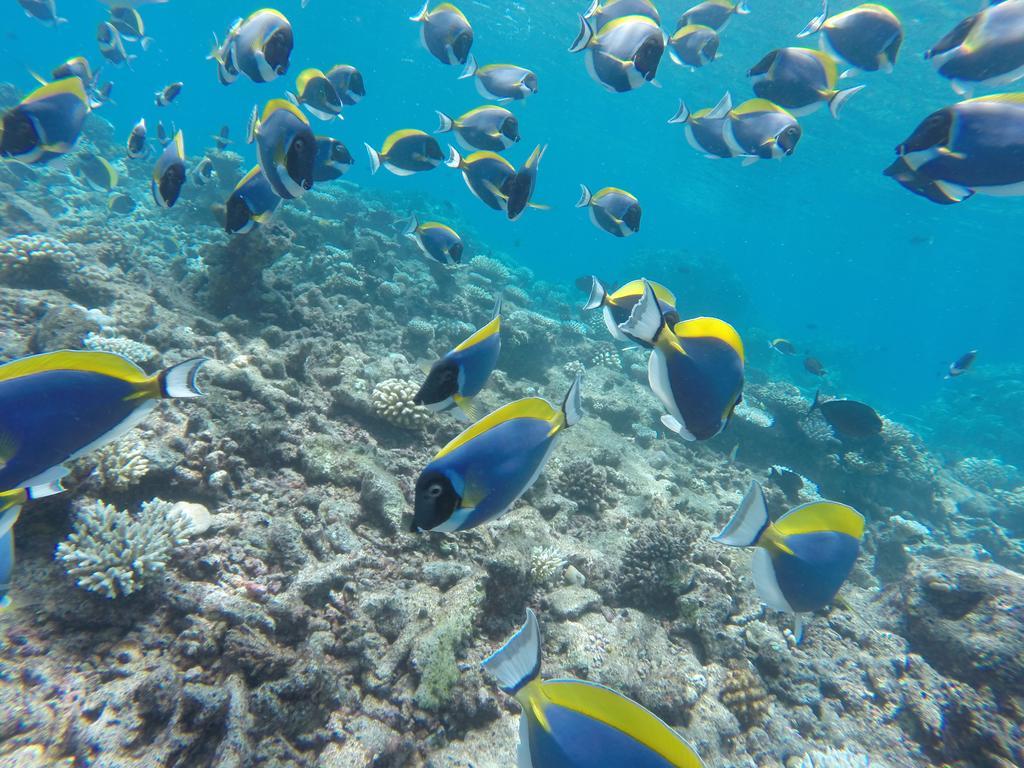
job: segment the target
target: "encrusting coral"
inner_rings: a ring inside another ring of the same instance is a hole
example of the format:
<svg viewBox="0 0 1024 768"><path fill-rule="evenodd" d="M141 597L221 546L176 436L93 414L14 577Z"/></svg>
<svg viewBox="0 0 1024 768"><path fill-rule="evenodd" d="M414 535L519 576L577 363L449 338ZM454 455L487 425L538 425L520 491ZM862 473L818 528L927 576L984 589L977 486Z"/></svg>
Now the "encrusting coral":
<svg viewBox="0 0 1024 768"><path fill-rule="evenodd" d="M420 429L430 422L430 412L424 407L414 403L413 399L419 388L414 382L401 379L388 379L377 384L371 394L371 406L376 414L387 421L398 426L411 429Z"/></svg>
<svg viewBox="0 0 1024 768"><path fill-rule="evenodd" d="M195 527L190 516L173 503L156 498L143 503L138 517L98 500L80 509L72 533L57 547L55 558L62 561L69 576L75 579L78 586L111 599L132 594L163 573L167 563L175 548L185 544Z"/></svg>

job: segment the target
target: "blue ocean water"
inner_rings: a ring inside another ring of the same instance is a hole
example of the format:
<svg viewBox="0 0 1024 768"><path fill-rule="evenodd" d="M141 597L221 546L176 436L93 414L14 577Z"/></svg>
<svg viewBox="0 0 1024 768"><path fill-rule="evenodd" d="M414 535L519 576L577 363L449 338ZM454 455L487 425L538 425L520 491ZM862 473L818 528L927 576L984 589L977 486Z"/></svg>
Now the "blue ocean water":
<svg viewBox="0 0 1024 768"><path fill-rule="evenodd" d="M978 196L959 206L939 207L908 193L880 173L893 158L893 148L930 112L959 99L920 54L976 7L975 0L938 3L899 0L889 4L905 23L906 39L894 74L866 74L846 83L866 83L837 122L824 109L802 120L804 135L793 158L750 166L704 159L686 144L681 127L665 124L682 97L692 109L713 105L727 89L738 102L753 95L745 71L772 48L798 44L794 35L819 8L817 1L751 3L752 14L734 18L722 35L721 59L695 73L663 60L656 86L621 95L605 92L587 76L582 56L566 52L578 29L576 4L549 0L461 3L475 30L474 52L480 62L520 63L539 74L539 94L515 106L524 139L506 154L517 165L538 144L548 144L534 199L552 207L511 223L470 196L458 174L443 168L411 178L370 174L362 142L379 146L390 132L407 127L434 130L438 108L454 116L483 102L470 80L458 80L459 67L441 65L419 45L415 2L380 0L368 3L284 0L277 6L293 22L296 44L289 75L267 85L242 79L228 88L217 83L214 63L204 60L216 32L221 38L234 19L256 10L255 3L174 1L142 8L153 46L129 67L104 67L103 78L114 81L114 100L101 113L125 136L140 116L174 122L184 130L187 152L198 155L223 123L240 140L252 105L283 94L304 67L351 63L363 71L369 95L339 123L316 127L345 141L357 159L347 179L369 189L418 190L454 205L453 223L468 237L471 257L474 239L536 270L541 279L568 282L593 272L610 281L632 280L628 260L653 251L657 274L646 275L672 285L691 314L733 312L727 319L747 335L750 364L775 370L810 390L818 382L800 367L801 358L775 360L763 340L782 335L823 361L830 374L826 389L866 400L888 415L924 420L924 427L956 438L955 423L936 423L935 403L943 402L942 418L967 420L986 407L985 389L978 380L943 381L945 365L967 349L980 349L979 368L994 373L1022 359L1024 340L1012 330L1021 318L1018 295L1024 272L1019 253L1016 200ZM107 11L100 2L64 1L58 11L70 21L52 30L24 16L10 3L0 44L4 78L30 89L29 69L45 73L70 56L83 54L99 65L94 30ZM584 211L574 209L579 184L620 186L636 194L644 208L642 231L626 241L613 238L591 226ZM155 109L151 94L175 79L185 83L181 97L167 109ZM668 25L688 4L663 1L659 6ZM999 435L989 435L987 451L999 453ZM1019 422L1018 402L1004 418ZM253 148L237 143L235 149L254 156Z"/></svg>

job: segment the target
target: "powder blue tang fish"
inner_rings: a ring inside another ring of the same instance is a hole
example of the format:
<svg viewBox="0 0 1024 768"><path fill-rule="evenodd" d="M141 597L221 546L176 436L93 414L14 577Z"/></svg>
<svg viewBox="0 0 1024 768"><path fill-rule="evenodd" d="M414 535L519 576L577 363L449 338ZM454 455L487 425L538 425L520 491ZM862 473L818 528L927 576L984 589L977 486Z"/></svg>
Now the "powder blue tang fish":
<svg viewBox="0 0 1024 768"><path fill-rule="evenodd" d="M1009 0L1003 3L989 5L977 13L963 20L925 53L925 58L931 60L940 75L949 79L952 87L959 95L968 95L976 86L991 87L1007 85L1024 77L1024 0Z"/></svg>
<svg viewBox="0 0 1024 768"><path fill-rule="evenodd" d="M616 340L628 343L638 343L648 347L652 346L647 341L625 335L619 326L627 321L636 305L644 295L645 282L649 282L666 316L666 323L674 326L680 320L676 308L676 298L673 293L660 284L640 279L631 281L610 293L596 276L591 276L592 285L590 295L586 304L581 308L585 311L601 308L604 321L609 332Z"/></svg>
<svg viewBox="0 0 1024 768"><path fill-rule="evenodd" d="M11 588L15 557L13 528L19 517L22 506L27 501L60 493L64 490L58 480L46 484L27 488L20 488L0 493L0 613L11 606L9 592Z"/></svg>
<svg viewBox="0 0 1024 768"><path fill-rule="evenodd" d="M177 201L186 180L184 139L182 131L178 130L172 142L166 145L154 166L151 182L151 191L155 202L162 208L172 208Z"/></svg>
<svg viewBox="0 0 1024 768"><path fill-rule="evenodd" d="M298 198L312 187L318 149L317 140L305 115L292 103L283 99L273 99L267 103L260 119L252 121L249 133L251 140L255 141L259 163L270 185L279 196L285 199Z"/></svg>
<svg viewBox="0 0 1024 768"><path fill-rule="evenodd" d="M145 418L160 399L197 397L202 394L195 384L196 374L207 358L192 358L149 377L131 361L113 353L84 351L60 351L22 358L0 366L0 487L11 489L46 484L67 474L64 463L116 440Z"/></svg>
<svg viewBox="0 0 1024 768"><path fill-rule="evenodd" d="M71 151L77 142L90 109L90 102L81 79L77 77L68 77L41 86L4 114L0 123L0 157L13 159L26 164L45 163Z"/></svg>
<svg viewBox="0 0 1024 768"><path fill-rule="evenodd" d="M225 228L229 234L244 234L268 222L276 211L281 199L274 191L262 170L261 166L256 165L239 181L226 203Z"/></svg>
<svg viewBox="0 0 1024 768"><path fill-rule="evenodd" d="M414 402L436 412L456 408L474 421L478 418L472 400L483 388L495 368L499 356L501 344L501 296L496 301L492 319L431 366L426 379L414 398Z"/></svg>
<svg viewBox="0 0 1024 768"><path fill-rule="evenodd" d="M470 529L499 517L536 482L563 431L577 423L582 416L581 397L581 378L577 377L559 410L542 398L527 398L506 405L471 426L444 447L424 469L416 483L412 531L452 532Z"/></svg>
<svg viewBox="0 0 1024 768"><path fill-rule="evenodd" d="M504 692L515 697L523 709L520 719L520 734L516 766L521 768L701 768L705 765L695 750L654 714L616 691L600 685L573 679L541 680L541 639L537 617L528 608L526 622L506 644L482 663L483 668L493 675Z"/></svg>
<svg viewBox="0 0 1024 768"><path fill-rule="evenodd" d="M664 426L687 440L705 440L715 436L725 428L742 396L744 377L744 351L741 338L732 326L716 318L700 317L680 322L670 328L653 287L645 280L645 291L627 322L620 325L620 330L625 334L647 342L652 347L648 368L650 387L667 411L661 420Z"/></svg>
<svg viewBox="0 0 1024 768"><path fill-rule="evenodd" d="M829 605L849 574L858 556L864 532L864 518L852 507L833 501L822 501L801 505L789 511L773 523L769 517L762 487L755 481L751 485L739 508L722 532L711 540L733 547L755 547L753 559L753 576L758 595L767 607L794 615L794 634L799 642L803 637L804 615Z"/></svg>

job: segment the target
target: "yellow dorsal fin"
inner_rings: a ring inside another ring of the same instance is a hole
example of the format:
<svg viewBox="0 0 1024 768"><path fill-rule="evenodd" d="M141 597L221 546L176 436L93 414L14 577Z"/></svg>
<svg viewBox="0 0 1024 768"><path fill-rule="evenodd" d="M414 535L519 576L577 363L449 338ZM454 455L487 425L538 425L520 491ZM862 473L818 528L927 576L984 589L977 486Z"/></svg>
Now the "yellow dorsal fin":
<svg viewBox="0 0 1024 768"><path fill-rule="evenodd" d="M416 136L428 136L424 132L416 129L401 129L389 135L385 141L381 152L382 156L387 156L396 143L404 139Z"/></svg>
<svg viewBox="0 0 1024 768"><path fill-rule="evenodd" d="M501 317L497 316L454 348L454 352L463 351L474 346L500 332L500 325Z"/></svg>
<svg viewBox="0 0 1024 768"><path fill-rule="evenodd" d="M434 458L436 460L446 456L489 430L514 419L527 418L554 422L561 415L561 411L555 409L546 401L541 398L533 397L520 400L506 405L493 412L469 427L445 446Z"/></svg>
<svg viewBox="0 0 1024 768"><path fill-rule="evenodd" d="M742 362L744 358L744 350L741 338L736 330L726 322L716 318L708 317L697 317L678 323L673 330L680 339L689 338L716 338L722 340L735 350Z"/></svg>
<svg viewBox="0 0 1024 768"><path fill-rule="evenodd" d="M42 372L64 370L89 372L117 378L135 384L145 384L151 380L142 369L129 360L118 355L108 352L63 350L35 355L15 360L0 367L0 381L9 380Z"/></svg>
<svg viewBox="0 0 1024 768"><path fill-rule="evenodd" d="M864 517L851 507L837 502L827 501L819 501L799 506L788 512L774 523L774 527L782 537L812 532L829 531L846 534L859 540L863 536L865 525Z"/></svg>
<svg viewBox="0 0 1024 768"><path fill-rule="evenodd" d="M754 98L744 102L733 110L733 114L738 115L766 112L785 112L786 110L774 103L766 99L758 98Z"/></svg>
<svg viewBox="0 0 1024 768"><path fill-rule="evenodd" d="M637 279L629 282L619 288L608 297L612 304L624 298L642 296L644 292L643 279ZM672 308L676 308L676 298L672 292L662 285L648 280L655 294L661 304L668 305Z"/></svg>
<svg viewBox="0 0 1024 768"><path fill-rule="evenodd" d="M22 104L29 104L58 95L72 94L88 107L89 101L80 78L72 76L45 84L31 93L23 100Z"/></svg>
<svg viewBox="0 0 1024 768"><path fill-rule="evenodd" d="M295 116L305 124L309 125L308 120L299 108L286 99L271 99L266 105L262 114L261 123L265 123L272 114L278 110L282 109L287 111Z"/></svg>

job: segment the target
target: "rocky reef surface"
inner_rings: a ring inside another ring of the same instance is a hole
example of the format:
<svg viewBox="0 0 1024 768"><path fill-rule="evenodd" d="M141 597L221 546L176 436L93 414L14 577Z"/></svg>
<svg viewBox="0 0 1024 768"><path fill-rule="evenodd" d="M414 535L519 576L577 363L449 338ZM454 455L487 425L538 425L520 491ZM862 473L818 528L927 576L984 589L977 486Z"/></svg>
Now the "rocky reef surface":
<svg viewBox="0 0 1024 768"><path fill-rule="evenodd" d="M134 168L122 182L140 204L131 216L110 215L100 197L58 172L0 168L0 340L5 358L60 348L110 349L152 370L194 355L208 355L201 401L165 404L120 443L77 463L66 494L27 506L18 525L14 608L0 617L0 763L6 766L187 767L509 766L515 753L517 706L480 673L479 664L534 607L544 627L545 675L579 677L622 690L677 728L713 767L848 766L1003 768L1024 764L1024 577L1024 478L1013 466L969 457L945 468L912 431L887 419L878 440L855 444L839 441L797 388L749 368L745 402L726 434L696 446L663 434L640 352L618 349L572 288L546 285L466 232L468 263L454 271L426 261L399 232L407 210L428 214L438 203L425 199L374 196L343 182L316 188L254 234L229 239L211 214L243 172L238 155L218 153L216 182L189 191L172 211L155 210L147 197L146 169ZM418 470L462 425L411 405L421 360L432 360L487 321L497 292L505 301L500 368L481 397L484 408L536 393L557 400L584 369L586 418L567 433L541 480L507 517L460 536L409 534L411 492ZM799 485L765 482L773 515L820 495L852 504L869 520L862 556L835 605L811 619L803 644L795 646L786 617L763 609L752 587L748 553L710 543L753 478L766 482L772 465L784 465L804 478ZM136 569L95 542L117 529L148 556ZM117 155L109 128L94 118L83 146Z"/></svg>

